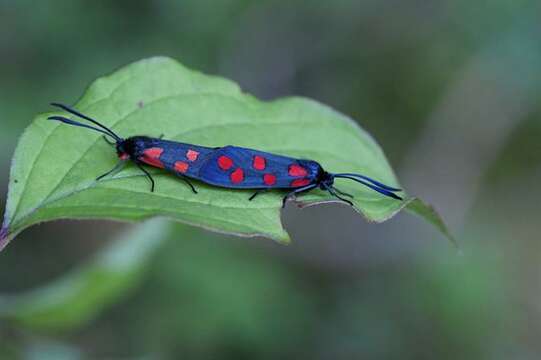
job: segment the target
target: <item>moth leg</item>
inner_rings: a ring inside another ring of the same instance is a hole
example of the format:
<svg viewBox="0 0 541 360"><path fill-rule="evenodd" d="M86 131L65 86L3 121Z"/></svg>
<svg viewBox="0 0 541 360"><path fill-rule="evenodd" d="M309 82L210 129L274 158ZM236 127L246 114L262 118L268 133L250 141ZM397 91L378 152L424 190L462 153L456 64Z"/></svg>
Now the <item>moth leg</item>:
<svg viewBox="0 0 541 360"><path fill-rule="evenodd" d="M319 185L315 184L309 184L309 185L299 188L296 189L290 192L283 197L282 202L282 208L284 208L287 200L292 196L296 196L298 194L312 189L317 187Z"/></svg>
<svg viewBox="0 0 541 360"><path fill-rule="evenodd" d="M147 176L151 183L151 192L154 192L155 185L155 181L154 180L148 171L140 164L136 162L136 164L141 171Z"/></svg>
<svg viewBox="0 0 541 360"><path fill-rule="evenodd" d="M104 134L103 137L103 138L105 142L112 146L116 144L114 141L110 141Z"/></svg>
<svg viewBox="0 0 541 360"><path fill-rule="evenodd" d="M342 197L338 194L337 193L335 188L328 186L325 187L327 191L337 198L347 203L351 206L353 206L353 203L349 200L346 199Z"/></svg>
<svg viewBox="0 0 541 360"><path fill-rule="evenodd" d="M116 174L117 173L125 166L126 162L121 160L109 171L103 174L96 178L96 181L98 181L107 176Z"/></svg>
<svg viewBox="0 0 541 360"><path fill-rule="evenodd" d="M268 191L270 189L260 189L258 190L250 196L249 201L252 201L258 194L263 193Z"/></svg>
<svg viewBox="0 0 541 360"><path fill-rule="evenodd" d="M179 174L177 174L191 189L194 194L198 194L198 192L193 185L186 176Z"/></svg>
<svg viewBox="0 0 541 360"><path fill-rule="evenodd" d="M334 187L332 187L334 191L336 191L338 194L349 197L350 198L354 198L354 196L350 194L340 191L338 188Z"/></svg>
<svg viewBox="0 0 541 360"><path fill-rule="evenodd" d="M157 138L162 139L163 139L164 135L163 133Z"/></svg>

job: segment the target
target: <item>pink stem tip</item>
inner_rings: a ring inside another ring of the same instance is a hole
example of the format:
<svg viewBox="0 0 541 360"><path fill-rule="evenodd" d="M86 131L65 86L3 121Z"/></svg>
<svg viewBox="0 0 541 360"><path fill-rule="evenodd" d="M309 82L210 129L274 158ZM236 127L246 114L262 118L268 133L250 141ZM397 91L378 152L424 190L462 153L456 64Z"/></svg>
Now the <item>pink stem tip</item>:
<svg viewBox="0 0 541 360"><path fill-rule="evenodd" d="M6 227L2 227L0 230L0 251L2 251L7 244L8 242L8 228Z"/></svg>

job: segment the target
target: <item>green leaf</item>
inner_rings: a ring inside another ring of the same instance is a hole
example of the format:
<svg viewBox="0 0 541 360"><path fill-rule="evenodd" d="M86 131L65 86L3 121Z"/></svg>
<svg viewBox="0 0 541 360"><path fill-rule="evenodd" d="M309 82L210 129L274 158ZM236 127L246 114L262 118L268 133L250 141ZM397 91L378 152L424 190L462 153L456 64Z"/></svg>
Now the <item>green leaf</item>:
<svg viewBox="0 0 541 360"><path fill-rule="evenodd" d="M406 209L410 212L424 219L430 223L451 241L456 248L460 250L458 244L448 229L446 225L441 217L434 208L430 205L417 198L412 198L408 203Z"/></svg>
<svg viewBox="0 0 541 360"><path fill-rule="evenodd" d="M358 172L393 186L400 186L379 145L352 120L328 107L308 99L293 97L264 102L242 92L236 84L223 78L205 75L188 69L172 59L158 57L136 62L94 82L75 106L79 111L98 119L124 137L143 134L156 137L162 134L168 139L214 147L232 144L297 157L314 159L330 172ZM289 238L280 221L281 199L285 193L278 191L270 192L249 202L250 191L234 191L196 183L200 194L194 195L187 186L176 177L156 169L152 170L157 183L155 193L150 193L148 181L134 165L111 178L97 182L94 178L113 167L117 161L115 151L95 132L45 120L53 112L38 116L26 130L20 140L12 164L7 206L0 238L0 248L26 227L41 222L63 218L104 218L129 221L136 221L158 215L220 232L249 236L260 235L287 243ZM343 179L336 182L340 189L354 195L355 208L369 220L379 222L389 219L411 200L401 202L381 195L355 182ZM306 205L336 200L325 191L316 190L300 197L300 201Z"/></svg>
<svg viewBox="0 0 541 360"><path fill-rule="evenodd" d="M45 330L66 330L80 326L92 319L106 307L116 301L138 285L143 277L144 270L155 250L166 238L169 228L167 221L163 219L155 219L138 226L124 234L120 238L101 250L87 263L77 268L55 281L42 287L17 295L6 295L0 296L0 319L7 320L29 328Z"/></svg>

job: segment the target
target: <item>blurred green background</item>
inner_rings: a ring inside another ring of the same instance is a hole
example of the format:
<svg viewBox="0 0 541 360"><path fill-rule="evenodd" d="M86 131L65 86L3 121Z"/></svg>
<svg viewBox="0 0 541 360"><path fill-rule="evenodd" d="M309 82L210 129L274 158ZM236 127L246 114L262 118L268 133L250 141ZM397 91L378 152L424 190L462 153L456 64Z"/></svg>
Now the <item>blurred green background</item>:
<svg viewBox="0 0 541 360"><path fill-rule="evenodd" d="M0 254L0 359L36 359L115 358L158 359L181 358L226 359L537 359L541 357L541 304L539 216L541 163L541 4L538 0L448 1L389 0L285 1L272 0L172 1L57 1L0 1L0 201L5 204L10 162L18 137L36 113L49 110L48 102L74 103L92 80L132 61L156 55L168 55L195 69L233 79L246 91L266 100L295 94L313 98L353 117L380 142L406 190L436 205L459 240L464 255L459 256L443 237L424 222L404 213L381 225L368 224L348 207L332 204L301 210L288 205L282 217L294 243L285 247L264 239L245 239L218 235L176 224L151 223L140 227L96 221L59 221L27 229ZM152 241L140 234L155 234Z"/></svg>

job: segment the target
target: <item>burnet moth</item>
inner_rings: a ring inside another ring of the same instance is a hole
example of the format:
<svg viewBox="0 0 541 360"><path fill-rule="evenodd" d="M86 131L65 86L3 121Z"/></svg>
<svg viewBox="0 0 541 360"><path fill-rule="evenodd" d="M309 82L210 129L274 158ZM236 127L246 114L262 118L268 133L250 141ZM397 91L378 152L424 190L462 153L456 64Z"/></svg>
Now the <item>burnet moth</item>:
<svg viewBox="0 0 541 360"><path fill-rule="evenodd" d="M78 122L62 116L50 116L48 120L55 120L71 125L84 127L104 134L104 139L110 144L115 146L119 162L114 168L96 179L99 180L117 173L130 160L144 173L151 183L151 192L154 192L155 182L152 176L142 165L147 165L167 170L178 176L197 194L196 189L189 179L195 179L214 186L235 189L252 189L256 190L248 200L253 200L258 194L273 189L289 190L283 198L282 206L291 196L317 188L327 191L335 197L350 205L354 205L346 197L353 198L353 196L341 191L334 186L335 179L349 179L364 185L381 194L395 199L402 200L395 192L401 191L363 175L352 173L329 173L316 161L289 157L251 149L234 146L228 146L213 148L143 136L133 136L125 139L119 136L109 128L95 120L65 105L53 103L51 105L58 107L97 126L97 127ZM106 138L111 137L112 142Z"/></svg>

